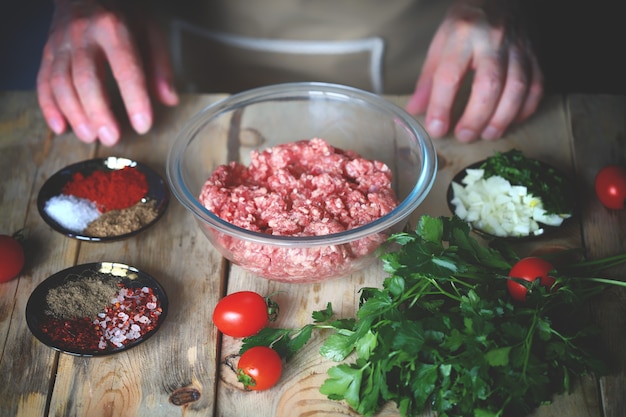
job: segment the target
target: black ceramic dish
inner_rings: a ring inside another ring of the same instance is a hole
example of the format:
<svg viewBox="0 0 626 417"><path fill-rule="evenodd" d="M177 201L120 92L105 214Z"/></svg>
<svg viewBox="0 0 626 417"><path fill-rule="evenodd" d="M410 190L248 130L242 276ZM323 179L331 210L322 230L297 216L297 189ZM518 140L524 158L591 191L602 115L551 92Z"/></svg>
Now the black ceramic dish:
<svg viewBox="0 0 626 417"><path fill-rule="evenodd" d="M94 356L103 356L127 350L143 342L152 336L159 328L166 317L168 310L168 299L164 290L154 278L144 272L126 264L107 262L99 262L74 266L56 273L49 277L37 286L30 296L26 308L26 318L29 329L37 339L46 345L56 350L72 355L89 357ZM141 337L131 341L119 348L107 348L100 350L85 350L77 347L55 342L42 330L42 324L50 317L45 313L49 309L46 299L47 294L51 289L61 286L69 280L75 280L92 275L97 272L101 276L109 276L118 280L127 288L140 288L147 287L151 288L159 301L162 311L154 328L147 332Z"/></svg>
<svg viewBox="0 0 626 417"><path fill-rule="evenodd" d="M95 242L108 242L128 238L137 234L156 223L165 212L169 202L169 190L163 178L153 170L139 162L125 158L115 157L88 160L67 166L56 173L45 182L39 193L37 203L38 211L46 223L55 230L69 237L81 240ZM117 170L128 166L135 168L144 174L147 180L149 189L144 201L155 200L158 213L155 219L141 228L121 235L102 237L87 235L67 229L54 220L45 210L46 203L50 198L62 194L62 190L76 172L81 172L85 177L97 170Z"/></svg>
<svg viewBox="0 0 626 417"><path fill-rule="evenodd" d="M572 202L572 207L573 215L563 221L563 223L559 226L552 226L539 223L544 232L538 235L516 236L508 236L504 237L491 234L476 228L472 226L472 231L488 239L497 239L514 240L518 241L523 240L536 239L550 234L560 229L570 222L574 216L575 212L574 204L572 194L573 189L571 183L565 175L550 165L539 161L540 165L546 169L551 169L563 178L565 179L568 185L568 190L561 190L567 194L567 198ZM452 186L452 182L462 184L462 181L466 174L466 169L478 169L486 160L482 160L469 165L457 173L453 178L448 187L446 197L449 210L454 214L456 209L455 205L451 202L454 197L454 192Z"/></svg>

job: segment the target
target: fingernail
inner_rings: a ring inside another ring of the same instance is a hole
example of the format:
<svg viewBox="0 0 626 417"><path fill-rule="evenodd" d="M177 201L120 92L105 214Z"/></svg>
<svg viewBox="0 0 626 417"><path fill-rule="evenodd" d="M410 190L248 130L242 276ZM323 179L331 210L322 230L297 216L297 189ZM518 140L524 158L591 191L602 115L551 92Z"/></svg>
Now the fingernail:
<svg viewBox="0 0 626 417"><path fill-rule="evenodd" d="M48 120L48 124L49 126L53 131L56 135L63 133L63 131L64 127L62 122L57 118L52 118Z"/></svg>
<svg viewBox="0 0 626 417"><path fill-rule="evenodd" d="M79 124L76 129L76 133L80 138L85 140L92 141L94 138L93 134L90 128L90 127L85 124Z"/></svg>
<svg viewBox="0 0 626 417"><path fill-rule="evenodd" d="M476 139L476 135L474 131L467 129L462 129L457 132L457 139L462 142L468 142L472 141Z"/></svg>
<svg viewBox="0 0 626 417"><path fill-rule="evenodd" d="M437 138L441 137L445 135L445 129L444 125L442 121L438 119L433 119L428 123L427 128L428 131L433 137Z"/></svg>
<svg viewBox="0 0 626 417"><path fill-rule="evenodd" d="M138 133L142 134L147 132L150 128L150 121L148 117L143 113L138 113L132 116L132 124L134 128Z"/></svg>
<svg viewBox="0 0 626 417"><path fill-rule="evenodd" d="M498 139L501 135L499 130L491 126L488 126L482 133L481 137L486 140L493 140Z"/></svg>
<svg viewBox="0 0 626 417"><path fill-rule="evenodd" d="M115 131L114 131L110 128L107 126L102 126L98 131L98 135L102 143L109 146L113 145L117 142L118 138L118 136Z"/></svg>

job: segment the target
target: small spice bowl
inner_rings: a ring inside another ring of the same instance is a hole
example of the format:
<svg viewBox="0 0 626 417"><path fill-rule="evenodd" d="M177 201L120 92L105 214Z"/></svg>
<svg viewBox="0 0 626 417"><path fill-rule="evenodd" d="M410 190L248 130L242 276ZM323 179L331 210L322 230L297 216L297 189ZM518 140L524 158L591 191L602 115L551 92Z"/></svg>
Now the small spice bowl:
<svg viewBox="0 0 626 417"><path fill-rule="evenodd" d="M129 349L145 341L157 331L166 317L169 305L167 296L161 285L152 277L139 269L122 263L99 262L74 266L56 273L49 277L37 286L29 298L26 308L26 318L29 329L37 339L49 347L68 354L87 357L108 355ZM84 317L71 317L80 313L85 314L85 309L97 312ZM106 293L111 292L111 299L107 299ZM100 301L90 304L94 298Z"/></svg>
<svg viewBox="0 0 626 417"><path fill-rule="evenodd" d="M66 236L80 240L95 242L106 242L120 240L134 236L157 222L166 211L169 201L169 190L163 178L149 167L139 162L124 158L112 157L87 160L67 166L54 174L46 181L39 192L37 205L40 215L49 226ZM83 188L87 194L106 195L102 199L108 201L96 201L101 197L95 198L84 195L67 194L67 187L79 181L84 181ZM88 181L96 175L103 177L90 183Z"/></svg>
<svg viewBox="0 0 626 417"><path fill-rule="evenodd" d="M537 234L499 235L483 230L473 222L469 222L474 232L486 239L503 239L509 241L523 241L541 238L555 232L571 222L575 212L575 207L573 195L573 187L568 177L560 171L550 165L540 161L534 161L538 163L539 171L548 173L553 176L558 176L563 179L564 185L558 191L562 193L571 206L572 210L570 217L564 218L562 223L558 226L549 225L537 220L537 225L540 232ZM453 183L462 184L464 178L467 176L468 170L479 169L485 164L486 160L481 160L471 164L456 174L451 181L448 187L446 197L448 207L452 214L457 214L457 206L454 201L455 199L455 192L453 187Z"/></svg>

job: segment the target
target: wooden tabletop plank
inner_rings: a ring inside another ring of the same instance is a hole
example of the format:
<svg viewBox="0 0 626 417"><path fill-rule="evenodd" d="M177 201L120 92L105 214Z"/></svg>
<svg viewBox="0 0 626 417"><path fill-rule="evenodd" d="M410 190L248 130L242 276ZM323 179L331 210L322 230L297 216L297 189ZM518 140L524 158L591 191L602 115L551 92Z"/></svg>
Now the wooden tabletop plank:
<svg viewBox="0 0 626 417"><path fill-rule="evenodd" d="M72 158L89 156L94 150L88 146L76 146L76 139L65 136L53 138L49 134L37 104L36 96L31 93L1 93L0 98L0 164L4 176L0 184L0 232L10 234L18 229L24 229L26 265L17 279L0 285L0 301L2 314L0 318L0 340L4 341L0 346L0 371L2 375L10 375L8 382L0 385L0 410L14 416L44 415L58 354L37 341L28 330L25 317L26 304L30 295L37 285L51 274L74 264L78 244L53 231L43 222L36 208L37 195L42 184L51 174L72 162Z"/></svg>
<svg viewBox="0 0 626 417"><path fill-rule="evenodd" d="M224 261L208 241L193 218L172 195L166 215L150 229L128 240L106 244L81 242L60 235L45 224L36 210L37 193L47 178L66 165L97 156L123 156L143 162L165 177L165 161L171 144L185 122L204 107L225 96L188 95L176 109L158 109L154 131L141 137L125 129L123 143L113 148L83 144L71 133L52 138L38 109L35 93L22 93L0 93L0 161L5 179L0 182L0 234L26 228L27 265L18 279L0 285L0 372L11 380L0 387L0 416L54 415L59 416L232 416L358 416L343 403L326 399L318 390L333 363L318 355L324 334L316 334L306 347L286 366L283 377L276 387L266 392L244 392L231 368L241 341L218 334L211 321L212 309L223 294L245 289L274 295L282 310L276 326L296 328L311 322L311 311L323 309L330 300L339 317L353 317L358 304L359 288L380 285L385 276L378 262L352 276L322 283L288 284L264 280ZM433 190L411 218L413 222L422 214L450 216L445 200L448 183L455 174L469 164L492 155L495 150L521 149L528 155L549 163L578 178L584 209L579 219L551 237L515 246L521 255L546 246L586 247L590 256L597 257L625 251L626 216L622 213L608 213L593 199L591 184L595 173L605 162L625 162L626 98L591 96L571 97L567 103L561 96L546 97L539 111L528 121L512 129L502 141L461 144L451 137L435 141L440 166ZM80 358L58 353L38 342L27 329L24 313L26 302L36 285L52 274L75 264L106 260L128 263L153 275L164 287L170 299L170 312L159 332L148 341L124 353L98 358ZM623 417L626 380L623 373L626 351L625 299L622 291L609 291L596 310L599 321L607 326L603 338L614 350L622 371L601 379L586 377L571 395L558 395L552 405L540 407L532 416ZM197 155L207 174L218 162L226 160L228 127L224 126L220 144L210 155ZM382 409L380 416L398 416L393 403ZM387 97L402 107L409 97ZM611 272L622 278L624 269Z"/></svg>
<svg viewBox="0 0 626 417"><path fill-rule="evenodd" d="M575 161L578 181L579 199L583 214L583 234L588 256L594 259L626 252L626 211L612 210L604 208L595 195L594 182L597 172L606 165L615 164L626 166L626 97L616 96L581 96L570 96L568 110L571 118L575 151ZM610 375L600 379L603 412L605 417L626 417L626 290L616 287L608 290L595 305L597 319L602 328L603 342L607 344L615 366ZM607 275L617 279L626 280L626 265L609 270Z"/></svg>

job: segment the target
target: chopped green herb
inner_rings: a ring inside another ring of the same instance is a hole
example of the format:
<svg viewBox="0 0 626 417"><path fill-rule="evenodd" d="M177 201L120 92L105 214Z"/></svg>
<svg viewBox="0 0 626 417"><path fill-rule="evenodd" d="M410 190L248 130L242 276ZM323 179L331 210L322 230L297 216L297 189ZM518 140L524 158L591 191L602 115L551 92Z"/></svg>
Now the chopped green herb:
<svg viewBox="0 0 626 417"><path fill-rule="evenodd" d="M485 170L484 178L495 176L503 177L513 185L522 185L527 187L528 191L541 199L545 209L550 214L572 214L574 205L573 188L571 183L559 172L552 167L537 160L526 157L521 151L514 149L507 152L495 152L493 156L487 158L480 168Z"/></svg>

